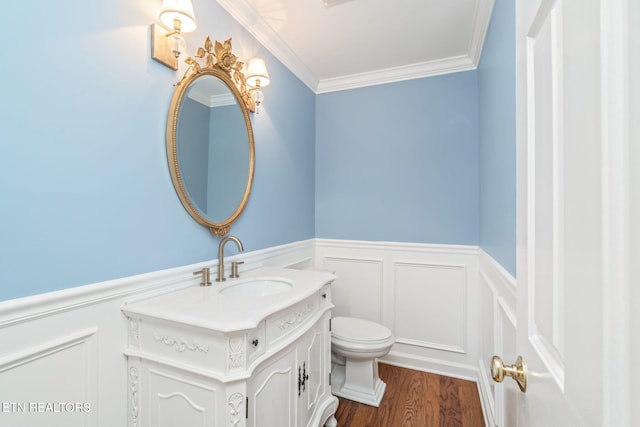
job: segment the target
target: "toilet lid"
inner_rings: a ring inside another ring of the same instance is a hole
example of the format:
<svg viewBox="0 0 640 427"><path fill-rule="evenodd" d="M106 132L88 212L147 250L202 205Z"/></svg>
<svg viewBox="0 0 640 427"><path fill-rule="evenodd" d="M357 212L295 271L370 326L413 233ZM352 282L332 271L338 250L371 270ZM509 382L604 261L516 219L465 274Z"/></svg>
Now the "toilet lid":
<svg viewBox="0 0 640 427"><path fill-rule="evenodd" d="M347 341L358 342L376 342L385 341L391 338L392 334L390 330L384 326L367 320L357 318L345 317L336 317L332 319L331 327L333 336Z"/></svg>

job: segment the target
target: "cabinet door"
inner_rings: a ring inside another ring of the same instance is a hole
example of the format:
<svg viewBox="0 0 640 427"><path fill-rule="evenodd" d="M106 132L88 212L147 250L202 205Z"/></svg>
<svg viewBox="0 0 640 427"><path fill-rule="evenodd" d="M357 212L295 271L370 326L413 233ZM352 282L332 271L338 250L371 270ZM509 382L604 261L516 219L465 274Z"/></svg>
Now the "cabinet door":
<svg viewBox="0 0 640 427"><path fill-rule="evenodd" d="M296 427L298 392L297 394L298 368L297 350L296 346L290 346L258 368L248 383L249 403L247 427Z"/></svg>
<svg viewBox="0 0 640 427"><path fill-rule="evenodd" d="M324 395L327 392L328 374L325 367L327 360L327 344L326 339L328 328L328 315L317 322L301 340L298 346L299 356L299 363L302 364L304 377L305 380L298 403L300 416L298 426L306 426L308 421Z"/></svg>
<svg viewBox="0 0 640 427"><path fill-rule="evenodd" d="M142 422L138 425L145 425L151 427L202 426L212 426L216 425L215 419L216 415L215 411L218 387L209 381L203 380L192 374L160 366L154 367L147 367L143 365L143 378L148 386L148 392L141 404L143 410L147 408L148 422Z"/></svg>

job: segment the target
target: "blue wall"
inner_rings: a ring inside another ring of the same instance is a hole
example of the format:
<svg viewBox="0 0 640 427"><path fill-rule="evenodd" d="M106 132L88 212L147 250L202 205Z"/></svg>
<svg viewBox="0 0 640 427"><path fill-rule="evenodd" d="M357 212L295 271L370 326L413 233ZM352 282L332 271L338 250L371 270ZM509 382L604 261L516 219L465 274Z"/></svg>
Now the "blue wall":
<svg viewBox="0 0 640 427"><path fill-rule="evenodd" d="M136 0L89 1L67 0L52 2L26 0L4 4L0 37L4 42L0 112L0 144L2 164L0 171L0 301L208 260L216 257L217 239L189 217L177 198L170 178L165 151L165 125L174 83L185 73L184 64L177 73L149 59L150 23L155 20L162 1ZM254 118L256 147L256 179L251 200L233 233L242 238L247 251L314 237L314 164L313 160L315 95L256 42L213 0L192 0L199 26L197 32L184 35L193 53L208 34L219 41L233 36L234 51L241 59L260 56L266 59L273 83L264 90L266 97L263 112Z"/></svg>
<svg viewBox="0 0 640 427"><path fill-rule="evenodd" d="M316 236L323 238L453 244L478 244L478 112L477 72L471 71L319 95L317 103L316 172Z"/></svg>
<svg viewBox="0 0 640 427"><path fill-rule="evenodd" d="M486 38L478 71L479 102L480 178L480 246L515 277L516 273L516 149L515 116L515 6L513 0L496 0L490 25Z"/></svg>
<svg viewBox="0 0 640 427"><path fill-rule="evenodd" d="M5 42L0 105L0 144L2 164L0 171L0 301L214 259L218 240L189 217L176 196L168 171L165 149L165 124L174 83L185 73L184 64L177 73L149 59L150 23L155 20L161 1L135 0L46 2L27 0L5 4L0 36ZM252 117L256 144L255 182L247 208L233 229L249 251L314 237L457 244L479 244L513 273L515 269L515 177L513 40L504 34L513 34L513 4L498 0L479 70L326 94L317 96L252 38L213 0L193 0L199 26L195 33L184 35L193 53L208 34L220 40L233 36L234 52L243 60L257 55L266 59L272 79L260 114Z"/></svg>

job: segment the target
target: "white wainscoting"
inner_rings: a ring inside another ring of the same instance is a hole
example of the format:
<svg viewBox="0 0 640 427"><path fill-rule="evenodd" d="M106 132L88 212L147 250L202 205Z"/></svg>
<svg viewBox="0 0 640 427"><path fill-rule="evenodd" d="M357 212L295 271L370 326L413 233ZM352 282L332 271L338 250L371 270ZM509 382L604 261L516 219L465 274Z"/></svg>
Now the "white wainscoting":
<svg viewBox="0 0 640 427"><path fill-rule="evenodd" d="M333 286L334 316L344 315L364 318L383 324L391 329L397 339L389 355L383 359L386 363L468 379L476 380L479 354L479 323L477 247L469 246L435 245L381 242L316 239L316 268L335 272L338 277Z"/></svg>
<svg viewBox="0 0 640 427"><path fill-rule="evenodd" d="M490 361L494 354L505 358L505 363L514 363L516 355L516 281L509 273L484 251L479 250L479 270L481 321L480 333L481 347L478 365L478 386L485 416L485 422L487 426L516 426L515 411L517 394L520 393L514 381L508 381L498 384L492 380L490 372Z"/></svg>
<svg viewBox="0 0 640 427"><path fill-rule="evenodd" d="M333 287L334 314L363 317L387 325L394 333L397 340L389 355L383 359L386 363L478 381L487 425L509 425L511 415L505 409L515 393L494 384L487 375L488 361L494 353L508 355L515 349L515 284L513 278L490 257L476 247L313 239L228 257L227 265L235 258L245 261L240 272L264 265L297 268L316 268L334 271L339 275ZM18 299L0 302L0 414L0 424L15 427L36 425L59 426L119 426L127 424L127 390L131 385L123 353L129 334L127 321L121 310L123 304L159 293L196 285L200 279L191 273L204 267L216 268L217 261L212 261ZM68 412L49 412L56 409L45 405L56 403L85 404L82 408ZM29 404L43 404L34 411L29 412Z"/></svg>
<svg viewBox="0 0 640 427"><path fill-rule="evenodd" d="M51 427L100 426L109 427L127 425L127 390L131 386L124 351L128 337L128 325L121 311L122 304L156 294L198 284L199 278L191 273L206 266L216 269L216 260L34 296L0 302L0 425L18 427L39 425ZM303 268L313 265L314 241L309 240L229 257L227 265L235 258L245 261L240 271L251 269L264 265Z"/></svg>

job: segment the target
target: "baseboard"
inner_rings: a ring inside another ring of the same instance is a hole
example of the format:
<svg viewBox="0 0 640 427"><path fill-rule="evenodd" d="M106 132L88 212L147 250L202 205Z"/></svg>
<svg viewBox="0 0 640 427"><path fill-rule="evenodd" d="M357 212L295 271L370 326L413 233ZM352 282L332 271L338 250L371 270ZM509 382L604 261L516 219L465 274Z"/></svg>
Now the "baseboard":
<svg viewBox="0 0 640 427"><path fill-rule="evenodd" d="M477 381L477 371L475 367L469 365L461 364L441 359L436 359L392 351L389 354L379 360L382 363L415 370L471 381Z"/></svg>

